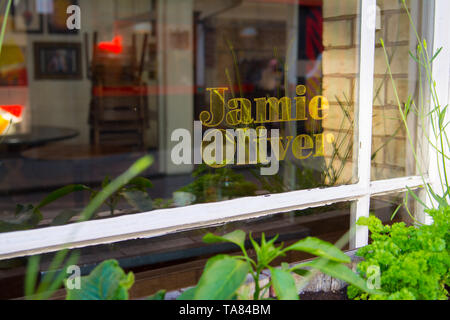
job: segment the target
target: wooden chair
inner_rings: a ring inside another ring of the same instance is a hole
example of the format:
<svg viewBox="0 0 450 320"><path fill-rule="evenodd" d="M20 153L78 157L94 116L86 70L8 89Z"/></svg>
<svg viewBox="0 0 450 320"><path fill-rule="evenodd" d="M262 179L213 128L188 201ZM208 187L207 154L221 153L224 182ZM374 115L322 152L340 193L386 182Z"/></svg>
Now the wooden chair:
<svg viewBox="0 0 450 320"><path fill-rule="evenodd" d="M128 147L132 149L145 149L145 131L149 127L148 110L147 85L142 79L142 68L145 52L142 53L141 64L138 65L136 54L136 38L133 34L132 46L123 48L121 53L113 53L100 50L97 41L97 34L94 32L92 61L89 72L92 82L92 93L89 116L91 144L97 147ZM144 37L143 52L147 45L147 37Z"/></svg>

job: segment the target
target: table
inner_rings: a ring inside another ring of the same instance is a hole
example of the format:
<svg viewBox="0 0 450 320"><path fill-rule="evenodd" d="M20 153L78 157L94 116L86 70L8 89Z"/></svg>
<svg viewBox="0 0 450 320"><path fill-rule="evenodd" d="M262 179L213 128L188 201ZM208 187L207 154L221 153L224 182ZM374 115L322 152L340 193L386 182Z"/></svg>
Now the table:
<svg viewBox="0 0 450 320"><path fill-rule="evenodd" d="M48 143L71 139L76 137L79 135L79 131L75 129L61 127L45 126L33 126L30 132L22 134L17 134L0 137L1 141L0 146L6 147L7 152L13 152L19 153L29 148L40 146L44 145Z"/></svg>
<svg viewBox="0 0 450 320"><path fill-rule="evenodd" d="M79 131L74 129L60 127L44 126L33 126L30 132L22 134L18 134L3 136L0 137L0 167L5 175L14 176L13 181L18 181L24 177L22 172L24 161L22 161L21 152L31 148L41 146L50 143L74 138L79 135ZM4 181L8 181L7 177L3 176Z"/></svg>
<svg viewBox="0 0 450 320"><path fill-rule="evenodd" d="M33 126L30 132L23 134L18 134L6 136L2 137L2 144L10 146L23 146L32 147L42 145L47 143L70 139L79 136L79 131L75 129L59 127L47 126Z"/></svg>

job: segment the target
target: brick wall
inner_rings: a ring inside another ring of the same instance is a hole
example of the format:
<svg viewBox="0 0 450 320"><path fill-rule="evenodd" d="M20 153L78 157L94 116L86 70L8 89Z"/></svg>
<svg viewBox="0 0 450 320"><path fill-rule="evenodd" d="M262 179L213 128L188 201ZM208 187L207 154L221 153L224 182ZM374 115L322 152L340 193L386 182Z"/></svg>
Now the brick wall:
<svg viewBox="0 0 450 320"><path fill-rule="evenodd" d="M323 41L324 45L323 60L323 95L330 101L330 110L329 115L323 123L325 137L332 135L335 140L335 146L326 143L325 153L327 164L333 167L335 172L341 172L336 183L342 183L349 182L352 178L352 153L354 108L356 97L356 91L355 80L359 70L358 61L359 50L357 42L357 18L357 1L351 0L343 1L324 1L323 8L324 23L323 28ZM330 179L327 183L334 183Z"/></svg>
<svg viewBox="0 0 450 320"><path fill-rule="evenodd" d="M389 0L378 0L381 22L380 28L376 33L374 96L373 136L373 160L372 179L383 179L405 176L405 156L406 145L405 134L398 110L394 93L387 71L384 51L380 44L379 38L384 39L391 62L391 67L399 92L400 100L404 103L411 87L410 60L408 54L410 46L410 27L408 17L397 1ZM332 156L337 150L330 146L326 152L328 163L336 168L345 167L337 183L342 183L350 180L353 172L352 152L347 152L351 147L353 139L353 128L352 124L357 98L357 75L359 70L358 23L358 12L357 1L347 0L345 1L324 1L323 13L324 17L324 32L323 36L325 48L323 55L323 94L330 100L330 115L323 123L325 135L331 134L335 136L336 144L344 146L339 149L340 158L332 160ZM349 112L346 118L343 108Z"/></svg>

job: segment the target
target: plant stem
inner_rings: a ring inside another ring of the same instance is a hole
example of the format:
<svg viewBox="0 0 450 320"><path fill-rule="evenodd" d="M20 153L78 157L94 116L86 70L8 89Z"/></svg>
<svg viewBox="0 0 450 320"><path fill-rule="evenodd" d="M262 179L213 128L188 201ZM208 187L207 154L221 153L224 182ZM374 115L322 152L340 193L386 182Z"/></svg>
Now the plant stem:
<svg viewBox="0 0 450 320"><path fill-rule="evenodd" d="M1 55L4 38L4 37L6 30L7 22L9 14L11 8L12 0L8 0L4 16L2 23L1 31L0 36L0 55Z"/></svg>

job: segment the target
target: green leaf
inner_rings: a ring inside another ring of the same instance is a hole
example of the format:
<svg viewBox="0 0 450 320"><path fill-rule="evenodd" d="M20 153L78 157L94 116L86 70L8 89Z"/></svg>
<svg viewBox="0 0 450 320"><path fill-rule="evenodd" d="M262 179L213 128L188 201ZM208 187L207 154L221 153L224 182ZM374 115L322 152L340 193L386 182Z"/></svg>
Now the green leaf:
<svg viewBox="0 0 450 320"><path fill-rule="evenodd" d="M443 128L445 124L444 122L446 118L446 114L448 106L447 104L442 110L439 114L438 112L439 119L439 123L438 121L439 128Z"/></svg>
<svg viewBox="0 0 450 320"><path fill-rule="evenodd" d="M311 272L307 270L301 268L297 268L297 267L290 270L290 271L300 276L305 277L311 274Z"/></svg>
<svg viewBox="0 0 450 320"><path fill-rule="evenodd" d="M0 36L0 54L1 54L4 38L7 27L7 19L11 8L12 2L12 0L9 0L6 4L6 10L5 8L4 18L2 22L2 24Z"/></svg>
<svg viewBox="0 0 450 320"><path fill-rule="evenodd" d="M144 156L138 160L126 171L110 183L102 190L100 192L96 193L95 197L91 200L87 207L84 208L80 215L80 220L85 221L89 220L94 214L98 208L100 208L105 201L125 185L132 179L143 172L145 170L154 162L153 157L149 156Z"/></svg>
<svg viewBox="0 0 450 320"><path fill-rule="evenodd" d="M401 204L396 207L398 208L396 208L391 216L391 220L392 220L394 219L396 215L402 207L403 205Z"/></svg>
<svg viewBox="0 0 450 320"><path fill-rule="evenodd" d="M79 251L72 252L63 264L68 249L64 249L56 254L50 265L48 269L50 272L45 275L41 280L39 284L38 288L36 292L37 296L32 299L41 300L47 300L54 295L57 290L63 286L65 278L67 277L67 267L75 265L78 260L80 255ZM62 265L59 271L55 270L61 265Z"/></svg>
<svg viewBox="0 0 450 320"><path fill-rule="evenodd" d="M321 240L316 238L311 237L307 237L288 247L283 251L302 251L337 262L350 263L351 259L340 250L330 243Z"/></svg>
<svg viewBox="0 0 450 320"><path fill-rule="evenodd" d="M16 211L16 216L12 218L8 219L0 220L0 232L8 232L24 230L32 229L37 227L39 223L42 219L42 215L40 211L34 208L34 207L30 205L28 206L17 206Z"/></svg>
<svg viewBox="0 0 450 320"><path fill-rule="evenodd" d="M23 205L18 204L16 207L15 214L15 216L24 215L22 214L28 213L34 210L35 210L34 206L30 204L25 206Z"/></svg>
<svg viewBox="0 0 450 320"><path fill-rule="evenodd" d="M436 194L430 186L428 189L433 198L436 200L439 205L439 208L443 208L448 207L448 204L444 197L441 197Z"/></svg>
<svg viewBox="0 0 450 320"><path fill-rule="evenodd" d="M433 56L430 61L431 64L437 57L441 52L443 49L443 47L442 47L440 48L439 48L435 54Z"/></svg>
<svg viewBox="0 0 450 320"><path fill-rule="evenodd" d="M128 185L132 185L143 189L142 191L149 188L153 188L153 186L152 182L148 179L141 177L138 177L131 179Z"/></svg>
<svg viewBox="0 0 450 320"><path fill-rule="evenodd" d="M406 186L407 192L420 204L425 208L428 208L426 204L418 197L417 196L414 191L409 188L410 187Z"/></svg>
<svg viewBox="0 0 450 320"><path fill-rule="evenodd" d="M79 212L71 210L64 210L55 217L52 221L51 226L58 226L67 224L71 219L79 213Z"/></svg>
<svg viewBox="0 0 450 320"><path fill-rule="evenodd" d="M134 191L124 191L122 194L127 202L135 208L141 212L144 212L151 211L153 207L153 202L147 192L145 192L137 190L132 190Z"/></svg>
<svg viewBox="0 0 450 320"><path fill-rule="evenodd" d="M289 264L285 262L282 262L281 265L281 270L288 271L290 270Z"/></svg>
<svg viewBox="0 0 450 320"><path fill-rule="evenodd" d="M74 192L85 191L92 191L90 190L92 189L87 186L79 184L72 184L74 185L69 185L59 189L51 193L40 202L36 209L39 209L63 197Z"/></svg>
<svg viewBox="0 0 450 320"><path fill-rule="evenodd" d="M147 300L160 300L160 301L165 299L166 292L165 290L161 290L159 291L153 295L148 297Z"/></svg>
<svg viewBox="0 0 450 320"><path fill-rule="evenodd" d="M103 262L92 271L90 275L81 278L81 289L67 289L67 300L128 300L128 291L134 283L134 276L132 272L126 274L120 267L116 260L109 260Z"/></svg>
<svg viewBox="0 0 450 320"><path fill-rule="evenodd" d="M210 244L217 243L228 242L233 243L240 247L243 247L245 242L246 235L244 231L240 230L237 230L233 232L222 236L217 236L213 234L209 233L203 237L203 241L206 243Z"/></svg>
<svg viewBox="0 0 450 320"><path fill-rule="evenodd" d="M30 296L34 293L38 276L39 268L40 256L35 255L28 258L28 263L26 271L25 280L25 295L26 297Z"/></svg>
<svg viewBox="0 0 450 320"><path fill-rule="evenodd" d="M367 286L366 281L354 272L344 264L332 261L326 261L319 259L301 264L301 267L310 267L318 270L334 278L342 280L368 293L373 294L380 294L380 292L376 290L369 289Z"/></svg>
<svg viewBox="0 0 450 320"><path fill-rule="evenodd" d="M216 261L224 259L230 258L231 256L223 254L219 254L209 259L208 260L205 265L204 271L202 272L206 272L207 269L213 265Z"/></svg>
<svg viewBox="0 0 450 320"><path fill-rule="evenodd" d="M182 293L177 299L178 300L194 300L195 293L196 289L196 287L192 287Z"/></svg>
<svg viewBox="0 0 450 320"><path fill-rule="evenodd" d="M34 208L31 204L26 206L19 204L16 205L15 213L13 213L17 216L23 213L34 210Z"/></svg>
<svg viewBox="0 0 450 320"><path fill-rule="evenodd" d="M270 268L271 272L272 280L272 284L278 299L281 300L299 300L299 296L296 287L295 280L291 274L287 271L279 269Z"/></svg>
<svg viewBox="0 0 450 320"><path fill-rule="evenodd" d="M259 261L262 255L261 248L258 244L253 238L251 232L249 236L251 242L253 246L258 259Z"/></svg>
<svg viewBox="0 0 450 320"><path fill-rule="evenodd" d="M265 238L265 234L263 233L262 232L260 252L257 252L258 263L263 266L269 265L273 260L280 256L284 256L284 251L280 250L281 246L280 247L276 247L274 246L274 242L278 239L278 235L274 237L269 241L267 242Z"/></svg>
<svg viewBox="0 0 450 320"><path fill-rule="evenodd" d="M111 181L110 177L107 175L103 180L101 186L103 190Z"/></svg>
<svg viewBox="0 0 450 320"><path fill-rule="evenodd" d="M99 192L91 191L95 194L88 205L80 214L82 222L83 221L89 220L99 207L113 194L133 178L140 174L150 166L153 162L153 158L150 156L144 156L134 163L130 168L109 184L104 189ZM39 298L47 296L49 297L58 289L61 284L64 278L59 275L66 275L63 271L58 274L56 281L51 281L51 273L48 273L43 279L38 288L38 292L42 293L37 297ZM31 259L27 273L26 286L30 292L34 292L33 282L35 282L39 265L39 261L33 260ZM60 250L51 262L49 270L57 270L68 254L69 250ZM79 253L77 252L71 254L64 265L66 266L73 265L78 261ZM134 279L133 275L129 274L124 280L119 283L122 287L122 288L131 286ZM81 292L69 294L67 296L75 296ZM31 276L27 276L29 272Z"/></svg>
<svg viewBox="0 0 450 320"><path fill-rule="evenodd" d="M410 57L417 63L420 64L422 64L414 54L410 51L409 52Z"/></svg>
<svg viewBox="0 0 450 320"><path fill-rule="evenodd" d="M245 281L249 271L248 264L245 262L236 258L228 256L224 256L220 259L216 259L206 267L197 285L194 296L194 300L228 300L234 297L237 291Z"/></svg>

